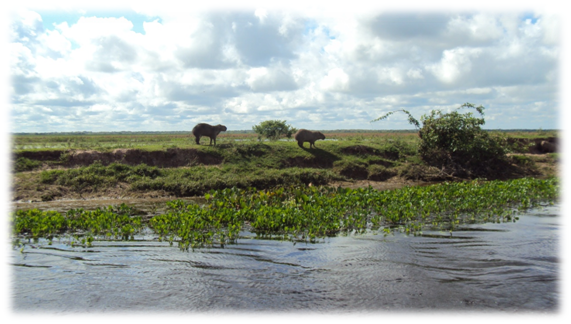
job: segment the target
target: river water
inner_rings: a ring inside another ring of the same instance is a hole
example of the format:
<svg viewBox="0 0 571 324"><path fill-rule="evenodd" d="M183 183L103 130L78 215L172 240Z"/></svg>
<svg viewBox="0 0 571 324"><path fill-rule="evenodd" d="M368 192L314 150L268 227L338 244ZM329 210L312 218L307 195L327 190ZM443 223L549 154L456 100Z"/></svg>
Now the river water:
<svg viewBox="0 0 571 324"><path fill-rule="evenodd" d="M560 205L534 209L520 215L516 223L466 225L454 233L425 231L423 236L368 234L341 236L326 239L321 243L309 244L257 239L253 236L242 238L235 245L184 252L174 246L149 239L130 242L95 242L92 248L73 247L56 241L53 245L27 245L22 251L15 247L10 254L12 309L18 313L51 312L175 312L288 312L293 313L374 312L422 310L439 311L515 312L520 310L554 313L560 308L560 260L559 255Z"/></svg>

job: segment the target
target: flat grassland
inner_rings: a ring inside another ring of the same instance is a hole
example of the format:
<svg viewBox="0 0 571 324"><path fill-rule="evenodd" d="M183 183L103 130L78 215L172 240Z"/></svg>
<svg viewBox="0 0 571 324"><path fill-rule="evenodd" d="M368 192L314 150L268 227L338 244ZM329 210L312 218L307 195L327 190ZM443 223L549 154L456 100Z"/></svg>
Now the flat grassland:
<svg viewBox="0 0 571 324"><path fill-rule="evenodd" d="M201 196L213 189L254 187L260 189L284 186L312 185L375 186L380 188L387 183L410 183L455 180L443 174L436 168L425 165L418 155L419 133L412 131L324 131L327 140L316 142L317 149L310 149L307 142L302 150L292 139L283 139L275 142L259 141L256 134L249 132L222 132L217 139L217 146L208 146L209 138L203 138L197 146L191 133L157 133L29 134L12 136L13 170L12 188L14 201L44 201L66 199L109 197L178 197ZM558 137L555 131L496 131L492 134L504 138L514 169L502 176L507 179L529 176L546 177L557 175L558 153L538 154L537 146L540 141Z"/></svg>

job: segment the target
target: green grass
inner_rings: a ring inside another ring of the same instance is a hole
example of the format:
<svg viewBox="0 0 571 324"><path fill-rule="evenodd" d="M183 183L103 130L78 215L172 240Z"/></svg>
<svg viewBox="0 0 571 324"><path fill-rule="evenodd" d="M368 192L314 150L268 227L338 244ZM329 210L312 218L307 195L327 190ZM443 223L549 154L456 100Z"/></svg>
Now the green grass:
<svg viewBox="0 0 571 324"><path fill-rule="evenodd" d="M266 188L285 185L299 185L312 183L316 185L325 184L331 181L343 179L329 170L305 168L288 168L284 169L266 168L260 168L251 164L239 166L228 164L221 167L215 167L199 166L187 168L168 168L162 169L145 165L131 166L115 163L105 166L97 162L89 166L72 169L52 170L42 171L39 175L40 183L64 186L78 192L94 191L116 186L120 181L130 184L133 191L163 190L173 195L181 197L201 195L210 190L231 187L245 188L252 187Z"/></svg>
<svg viewBox="0 0 571 324"><path fill-rule="evenodd" d="M132 191L140 191L163 190L168 193L179 197L196 195L201 195L212 189L220 189L233 187L242 188L254 187L261 188L271 188L276 186L309 184L320 185L334 181L354 178L356 168L360 170L363 179L367 179L370 175L379 177L379 173L397 174L396 168L407 159L407 154L415 154L415 143L379 139L366 145L347 140L339 141L320 141L317 149L300 149L295 142L256 142L248 144L229 144L216 146L201 146L197 149L205 155L220 158L222 164L206 166L198 164L189 167L161 168L144 165L132 166L116 163L105 165L97 161L90 165L76 168L45 170L33 175L40 185L49 185L62 186L79 193L92 192L108 189L125 182ZM380 165L386 170L381 173ZM17 173L16 177L24 177Z"/></svg>
<svg viewBox="0 0 571 324"><path fill-rule="evenodd" d="M12 135L12 151L33 150L65 150L69 149L86 150L111 150L119 148L135 148L153 150L171 148L183 148L196 147L191 131L185 132L146 134L130 133L132 134L110 133L74 134L42 134ZM362 144L372 142L377 142L381 139L392 141L416 141L417 133L413 131L380 131L362 130L340 131L323 131L328 139L343 140L351 141L357 144ZM503 131L493 130L489 132L494 135L528 139L540 137L558 137L559 132L554 130L541 130L516 131ZM257 135L253 133L230 132L221 133L216 142L220 144L245 143L257 143ZM203 139L202 144L208 144L207 139Z"/></svg>
<svg viewBox="0 0 571 324"><path fill-rule="evenodd" d="M38 168L43 164L39 161L29 159L24 157L19 157L14 163L14 168L15 172L19 172L30 171Z"/></svg>
<svg viewBox="0 0 571 324"><path fill-rule="evenodd" d="M16 136L14 140L17 145L76 143L81 147L97 148L101 151L108 151L116 144L148 151L159 150L164 151L171 147L190 148L221 163L216 165L203 165L190 161L187 166L175 168L160 168L145 165L133 166L117 164L103 165L99 163L73 168L62 169L69 155L63 149L59 158L52 156L53 161L38 161L23 157L17 158L14 164L15 177L17 181L14 187L17 196L26 198L31 195L40 198L35 192L46 191L41 200L50 200L72 191L80 194L100 192L119 186L135 192L156 190L180 197L204 194L212 189L256 187L262 189L291 185L310 184L318 185L340 180L370 180L383 181L395 175L412 180L420 180L438 176L438 171L425 165L418 153L419 139L416 133L377 133L326 133L328 141L316 141L317 149L308 149L308 142L303 150L293 141L258 142L254 134L229 134L219 137L218 146L196 145L187 134L163 135L98 135L40 136L24 135ZM526 158L514 157L512 161L521 168L533 168L533 162ZM37 170L43 165L54 169L28 174L32 170ZM14 152L23 154L22 150Z"/></svg>

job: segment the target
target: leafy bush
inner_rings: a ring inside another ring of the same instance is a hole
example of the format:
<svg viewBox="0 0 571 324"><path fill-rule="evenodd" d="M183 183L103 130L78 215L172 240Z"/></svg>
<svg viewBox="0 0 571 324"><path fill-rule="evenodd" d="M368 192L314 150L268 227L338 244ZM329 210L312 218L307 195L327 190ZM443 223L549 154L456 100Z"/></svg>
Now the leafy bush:
<svg viewBox="0 0 571 324"><path fill-rule="evenodd" d="M484 175L490 171L506 164L506 153L500 139L491 137L489 133L479 127L485 123L483 116L483 106L475 107L471 104L467 103L458 108L476 108L483 118L474 117L472 113L461 114L456 111L444 114L439 111L432 111L430 115L422 117L423 126L418 133L421 140L419 151L422 158L430 165L447 168L461 176L473 174L478 175Z"/></svg>
<svg viewBox="0 0 571 324"><path fill-rule="evenodd" d="M291 139L291 135L298 130L290 125L287 125L285 120L282 121L278 120L266 120L257 125L253 126L252 128L258 135L258 139L261 139L263 137L267 138L273 141L275 141L284 136Z"/></svg>
<svg viewBox="0 0 571 324"><path fill-rule="evenodd" d="M505 141L498 137L493 137L487 132L480 128L485 122L483 117L484 106L476 107L472 104L466 103L456 109L467 108L475 108L482 117L476 117L470 112L462 114L457 111L453 111L448 114L434 109L430 114L421 116L422 128L418 121L406 110L401 110L409 116L409 122L419 129L420 144L419 149L420 156L428 165L441 168L442 172L454 176L466 177L483 176L501 173L503 168L508 165L505 153ZM395 112L393 111L373 121L384 119Z"/></svg>

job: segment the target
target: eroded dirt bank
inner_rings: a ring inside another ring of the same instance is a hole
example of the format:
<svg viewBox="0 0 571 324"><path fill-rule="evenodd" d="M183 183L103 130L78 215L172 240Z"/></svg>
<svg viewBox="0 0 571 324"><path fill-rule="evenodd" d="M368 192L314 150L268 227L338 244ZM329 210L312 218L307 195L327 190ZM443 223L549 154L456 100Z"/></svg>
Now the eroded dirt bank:
<svg viewBox="0 0 571 324"><path fill-rule="evenodd" d="M105 165L115 162L130 165L137 165L143 163L150 166L163 167L179 167L197 165L197 164L210 165L220 164L222 161L222 157L212 152L208 153L203 152L196 149L184 149L175 148L164 151L148 151L137 149L117 149L110 152L102 152L91 150L53 151L28 151L15 154L15 158L24 157L32 160L43 161L60 161L62 166L66 167L87 166L98 160Z"/></svg>

